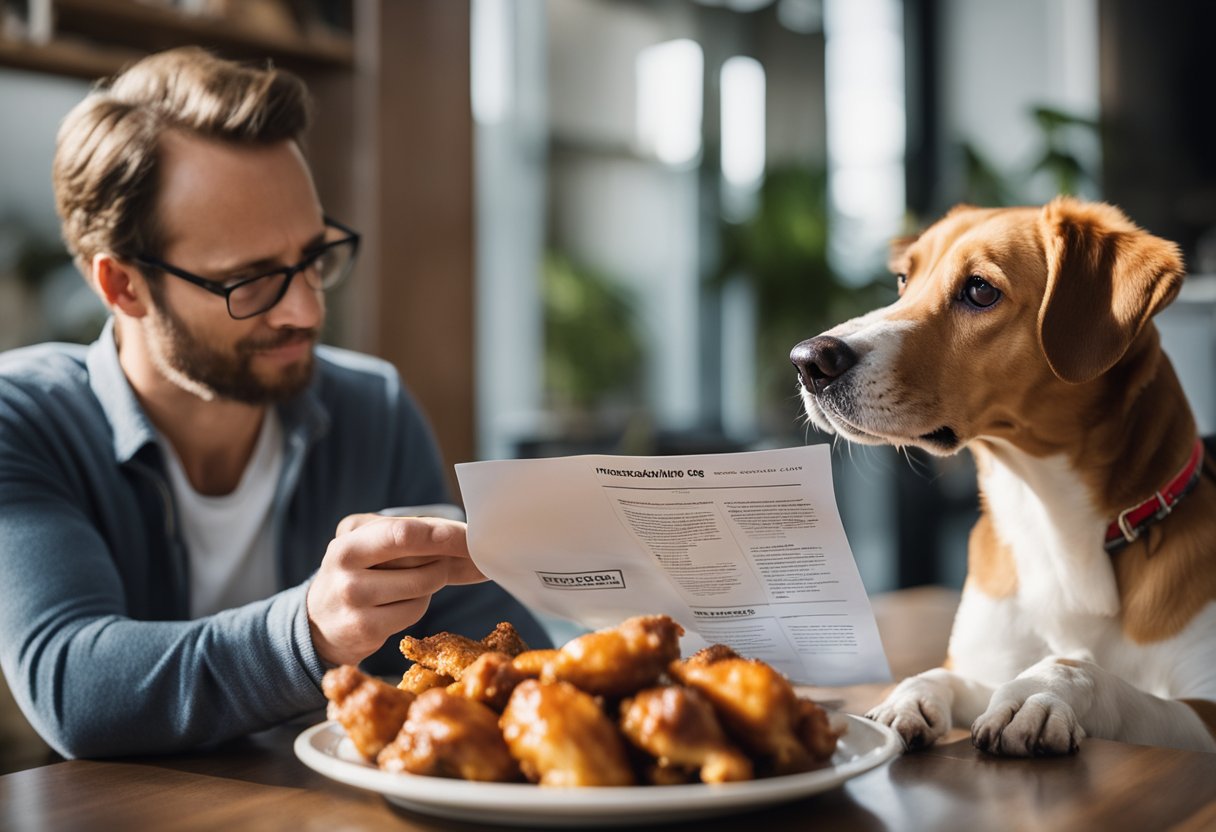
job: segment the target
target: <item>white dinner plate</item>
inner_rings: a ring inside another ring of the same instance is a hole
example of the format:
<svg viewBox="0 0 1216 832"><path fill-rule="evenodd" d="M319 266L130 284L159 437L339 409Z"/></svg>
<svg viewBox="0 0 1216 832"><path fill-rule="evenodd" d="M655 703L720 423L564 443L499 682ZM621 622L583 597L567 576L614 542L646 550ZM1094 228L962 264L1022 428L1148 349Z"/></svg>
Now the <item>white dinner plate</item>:
<svg viewBox="0 0 1216 832"><path fill-rule="evenodd" d="M891 759L901 747L899 738L889 727L847 714L848 731L840 740L829 766L810 772L736 783L659 786L544 788L528 784L484 783L383 771L364 761L337 722L327 721L308 728L297 737L293 749L302 763L335 781L381 793L387 800L411 810L444 818L511 825L581 827L680 821L735 812L796 800L830 789Z"/></svg>

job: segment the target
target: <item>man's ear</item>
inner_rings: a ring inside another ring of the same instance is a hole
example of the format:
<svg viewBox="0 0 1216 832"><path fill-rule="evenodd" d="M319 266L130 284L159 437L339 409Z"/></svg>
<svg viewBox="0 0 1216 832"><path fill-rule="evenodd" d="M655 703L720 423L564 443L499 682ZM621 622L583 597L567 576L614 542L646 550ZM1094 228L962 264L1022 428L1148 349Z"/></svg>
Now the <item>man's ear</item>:
<svg viewBox="0 0 1216 832"><path fill-rule="evenodd" d="M108 253L96 253L91 262L91 277L93 285L107 307L121 312L129 317L142 317L147 314L149 302L147 282L144 276L135 266Z"/></svg>
<svg viewBox="0 0 1216 832"><path fill-rule="evenodd" d="M1108 370L1120 359L1151 317L1175 298L1185 270L1178 246L1136 227L1122 212L1110 205L1060 197L1043 207L1041 222L1047 269L1047 283L1038 318L1039 341L1051 368L1059 378L1072 383L1090 381Z"/></svg>

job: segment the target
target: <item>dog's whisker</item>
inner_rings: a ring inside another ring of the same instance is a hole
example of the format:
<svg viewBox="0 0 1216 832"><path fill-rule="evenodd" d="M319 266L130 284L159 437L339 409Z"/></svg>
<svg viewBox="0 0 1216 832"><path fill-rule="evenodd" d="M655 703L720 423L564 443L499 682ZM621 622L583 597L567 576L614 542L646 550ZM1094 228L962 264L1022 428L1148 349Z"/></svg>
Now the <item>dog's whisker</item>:
<svg viewBox="0 0 1216 832"><path fill-rule="evenodd" d="M942 471L936 468L930 461L925 459L918 453L913 453L913 448L907 447L903 447L904 454L911 469L915 474L928 482L934 482L942 476Z"/></svg>
<svg viewBox="0 0 1216 832"><path fill-rule="evenodd" d="M914 472L918 471L918 465L920 462L917 458L913 456L909 447L905 445L900 445L898 449L904 457L908 465Z"/></svg>

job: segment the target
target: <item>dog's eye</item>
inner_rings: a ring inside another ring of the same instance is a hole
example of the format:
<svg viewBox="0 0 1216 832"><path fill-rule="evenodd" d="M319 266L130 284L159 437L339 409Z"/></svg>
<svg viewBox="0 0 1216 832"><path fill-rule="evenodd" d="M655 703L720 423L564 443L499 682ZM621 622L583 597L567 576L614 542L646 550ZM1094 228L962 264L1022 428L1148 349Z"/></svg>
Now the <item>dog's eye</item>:
<svg viewBox="0 0 1216 832"><path fill-rule="evenodd" d="M972 275L967 279L962 292L962 299L972 306L979 308L988 308L997 302L1002 296L1000 291L982 278L976 275Z"/></svg>
<svg viewBox="0 0 1216 832"><path fill-rule="evenodd" d="M896 280L898 289L902 291L906 287L907 281L907 273L900 273L896 275Z"/></svg>

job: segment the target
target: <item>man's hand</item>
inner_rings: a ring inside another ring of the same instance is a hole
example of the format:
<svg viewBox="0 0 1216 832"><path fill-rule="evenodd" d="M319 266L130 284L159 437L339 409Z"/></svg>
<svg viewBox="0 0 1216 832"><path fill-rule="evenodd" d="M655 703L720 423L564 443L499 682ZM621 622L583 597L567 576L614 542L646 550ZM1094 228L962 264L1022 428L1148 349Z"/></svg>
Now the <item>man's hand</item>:
<svg viewBox="0 0 1216 832"><path fill-rule="evenodd" d="M465 523L435 518L395 517L366 514L347 517L339 525L307 594L306 604L313 642L319 656L331 664L356 664L379 648L389 636L417 622L428 608L431 595L448 584L469 584L486 580L469 558Z"/></svg>

